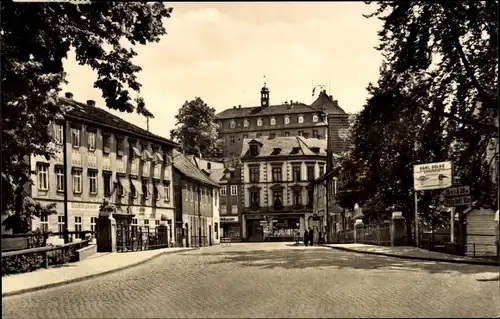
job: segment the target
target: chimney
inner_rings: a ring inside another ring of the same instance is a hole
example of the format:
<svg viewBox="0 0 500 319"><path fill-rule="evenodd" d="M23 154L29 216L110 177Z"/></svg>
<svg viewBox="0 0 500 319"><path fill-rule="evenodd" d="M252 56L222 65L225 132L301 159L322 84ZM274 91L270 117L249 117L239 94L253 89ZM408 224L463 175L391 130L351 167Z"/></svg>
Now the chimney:
<svg viewBox="0 0 500 319"><path fill-rule="evenodd" d="M333 100L333 99L332 95L329 95L329 99L332 100Z"/></svg>
<svg viewBox="0 0 500 319"><path fill-rule="evenodd" d="M288 101L285 101L284 104L287 105L288 105Z"/></svg>
<svg viewBox="0 0 500 319"><path fill-rule="evenodd" d="M238 105L238 109L241 109L241 105Z"/></svg>
<svg viewBox="0 0 500 319"><path fill-rule="evenodd" d="M236 109L238 107L234 106L233 105L233 109Z"/></svg>
<svg viewBox="0 0 500 319"><path fill-rule="evenodd" d="M87 100L87 105L90 106L95 107L95 101L93 100Z"/></svg>
<svg viewBox="0 0 500 319"><path fill-rule="evenodd" d="M66 92L65 95L65 97L69 99L73 99L73 93L69 92Z"/></svg>
<svg viewBox="0 0 500 319"><path fill-rule="evenodd" d="M290 100L290 105L293 105L293 100Z"/></svg>

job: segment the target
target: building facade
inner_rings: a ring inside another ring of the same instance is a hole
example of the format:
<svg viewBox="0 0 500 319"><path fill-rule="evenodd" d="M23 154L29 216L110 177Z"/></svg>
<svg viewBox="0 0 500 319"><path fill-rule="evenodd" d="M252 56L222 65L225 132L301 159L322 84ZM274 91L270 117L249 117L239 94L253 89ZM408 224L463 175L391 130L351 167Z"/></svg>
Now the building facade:
<svg viewBox="0 0 500 319"><path fill-rule="evenodd" d="M74 101L71 93L66 93L66 97L58 101L69 108L64 120L56 122L50 128L55 138L56 157L48 160L34 155L30 160L34 183L31 187L31 196L44 205L56 202L58 215L43 216L32 221L32 228L55 232L74 231L94 230L100 204L106 199L116 206L116 210L113 214L119 224L121 216L125 216L133 225L151 227L158 225L163 214L171 223L175 219L171 185L172 171L172 153L177 144L169 140L153 134L121 119L96 106L92 100L85 104ZM67 204L68 219L66 227L64 217L65 205L65 190L68 199ZM64 171L63 142L66 142L67 165Z"/></svg>
<svg viewBox="0 0 500 319"><path fill-rule="evenodd" d="M184 247L201 246L207 246L216 244L214 238L218 237L219 231L219 225L214 220L214 201L218 201L218 195L219 185L207 176L189 158L178 151L174 149L173 154L173 184L174 188L176 225L182 225L183 231L182 238Z"/></svg>
<svg viewBox="0 0 500 319"><path fill-rule="evenodd" d="M234 165L227 166L224 170L220 182L222 187L220 200L221 204L220 209L222 233L224 237L230 238L234 241L241 241L241 215L244 205L244 194L242 185L242 165L238 163L234 163Z"/></svg>
<svg viewBox="0 0 500 319"><path fill-rule="evenodd" d="M293 240L295 234L299 231L302 235L306 229L315 228L316 235L323 231L325 216L314 211L314 197L311 182L326 172L326 139L295 137L285 137L245 139L241 153L244 205L241 221L242 237L247 241L280 240Z"/></svg>
<svg viewBox="0 0 500 319"><path fill-rule="evenodd" d="M261 138L287 136L302 136L306 138L326 139L328 134L327 116L334 114L346 114L339 106L337 100L333 100L332 96L328 96L326 91L321 91L317 99L310 105L294 101L286 102L275 105L270 105L270 92L265 83L260 93L260 106L248 107L234 106L233 108L224 110L216 115L219 128L219 135L223 142L224 156L229 158L239 156L242 148L242 141L247 138Z"/></svg>

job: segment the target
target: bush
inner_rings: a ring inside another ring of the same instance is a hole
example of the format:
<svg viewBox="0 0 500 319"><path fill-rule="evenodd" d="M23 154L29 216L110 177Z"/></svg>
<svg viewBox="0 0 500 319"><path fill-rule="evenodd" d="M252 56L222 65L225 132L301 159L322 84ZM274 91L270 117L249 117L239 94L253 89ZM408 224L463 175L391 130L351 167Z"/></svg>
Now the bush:
<svg viewBox="0 0 500 319"><path fill-rule="evenodd" d="M34 253L32 254L28 254L2 258L2 276L12 274L31 272L45 267L45 253ZM48 261L49 266L60 265L70 262L75 255L76 247L72 247L68 249L51 251L47 253Z"/></svg>

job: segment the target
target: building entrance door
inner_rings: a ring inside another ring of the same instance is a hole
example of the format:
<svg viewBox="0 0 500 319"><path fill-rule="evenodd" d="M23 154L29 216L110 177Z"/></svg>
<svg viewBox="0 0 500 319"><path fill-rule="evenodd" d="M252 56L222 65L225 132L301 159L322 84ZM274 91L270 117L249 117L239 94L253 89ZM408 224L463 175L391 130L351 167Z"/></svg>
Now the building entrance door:
<svg viewBox="0 0 500 319"><path fill-rule="evenodd" d="M256 242L260 242L263 241L263 226L260 225L260 221L258 220L248 220L247 223L247 237L248 241Z"/></svg>
<svg viewBox="0 0 500 319"><path fill-rule="evenodd" d="M208 230L209 242L209 246L212 246L212 226L210 225L208 225Z"/></svg>

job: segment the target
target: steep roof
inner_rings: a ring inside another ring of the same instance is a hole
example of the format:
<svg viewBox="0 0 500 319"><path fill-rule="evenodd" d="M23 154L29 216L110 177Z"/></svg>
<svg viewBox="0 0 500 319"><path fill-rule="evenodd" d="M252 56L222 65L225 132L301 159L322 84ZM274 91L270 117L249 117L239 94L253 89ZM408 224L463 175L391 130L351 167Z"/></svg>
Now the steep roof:
<svg viewBox="0 0 500 319"><path fill-rule="evenodd" d="M249 143L253 141L262 143L259 155L254 157L255 158L269 157L274 155L291 157L296 156L321 156L326 157L327 140L323 139L310 138L306 138L298 136L291 137L276 137L271 139L265 138L247 138L243 140L243 146L241 154L243 158L247 153L249 149ZM319 149L318 154L311 149L316 147ZM280 149L279 153L273 155L276 149ZM294 148L297 152L293 155Z"/></svg>
<svg viewBox="0 0 500 319"><path fill-rule="evenodd" d="M197 181L198 182L214 187L220 187L219 184L208 177L199 169L196 166L188 157L184 155L180 152L174 149L173 152L173 164L174 168L178 170L179 172L187 177Z"/></svg>
<svg viewBox="0 0 500 319"><path fill-rule="evenodd" d="M71 110L67 111L66 117L72 119L81 120L85 122L96 124L103 127L108 127L114 130L122 132L126 134L135 135L139 137L152 139L176 147L180 145L170 140L147 131L112 114L103 109L83 103L72 100L64 97L60 97L59 102L65 105L72 106Z"/></svg>
<svg viewBox="0 0 500 319"><path fill-rule="evenodd" d="M301 103L273 105L263 108L259 106L249 107L235 107L222 111L215 116L219 119L228 119L274 115L295 114L302 113L325 112L328 114L347 114L338 104L338 102L326 94L326 91L321 91L316 100L310 105Z"/></svg>
<svg viewBox="0 0 500 319"><path fill-rule="evenodd" d="M294 104L289 104L273 105L263 108L259 106L253 107L240 107L227 109L221 112L216 115L217 119L229 119L247 117L255 117L273 115L292 114L305 113L309 113L318 112L318 110L314 109L307 105L303 103L296 103Z"/></svg>

